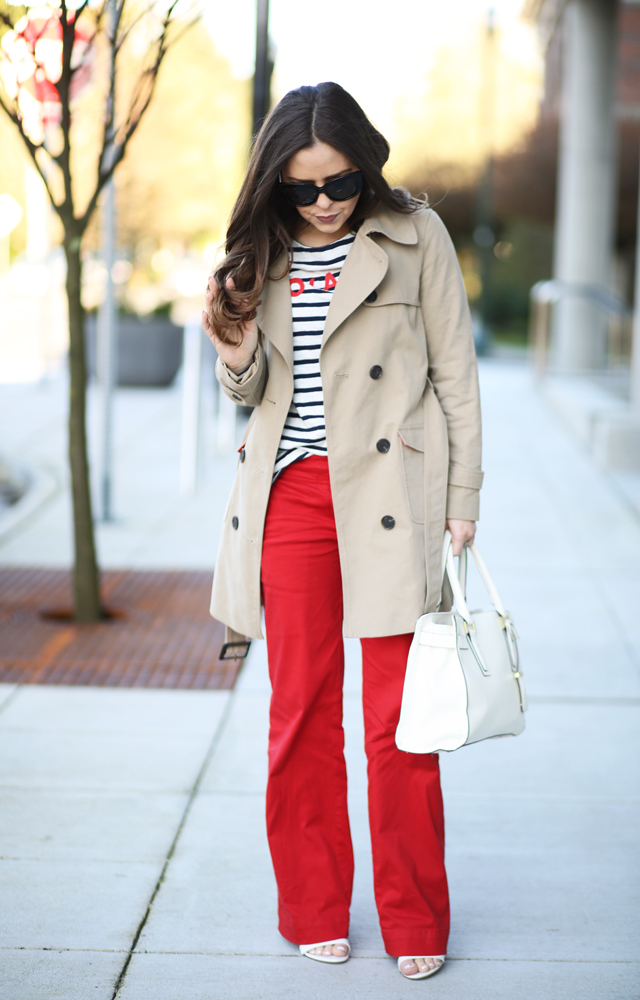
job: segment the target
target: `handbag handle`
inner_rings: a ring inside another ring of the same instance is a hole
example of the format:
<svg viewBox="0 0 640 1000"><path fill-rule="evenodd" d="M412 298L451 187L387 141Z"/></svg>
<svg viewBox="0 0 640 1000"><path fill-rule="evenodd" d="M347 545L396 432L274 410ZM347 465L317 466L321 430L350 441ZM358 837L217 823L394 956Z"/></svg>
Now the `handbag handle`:
<svg viewBox="0 0 640 1000"><path fill-rule="evenodd" d="M458 558L458 566L457 575L466 602L467 572L467 547L464 546L461 554ZM444 584L445 576L447 572L447 564L446 560L447 552L447 536L450 532L446 531L444 538L442 556L442 582L441 587Z"/></svg>
<svg viewBox="0 0 640 1000"><path fill-rule="evenodd" d="M485 563L478 550L475 544L468 547L470 551L486 589L492 604L503 620L507 620L508 616L496 587L490 575Z"/></svg>
<svg viewBox="0 0 640 1000"><path fill-rule="evenodd" d="M467 569L468 565L467 554L467 546L463 546L460 556L458 558L458 578L466 601L467 575Z"/></svg>
<svg viewBox="0 0 640 1000"><path fill-rule="evenodd" d="M461 616L468 625L472 625L472 619L466 601L466 571L465 574L465 585L464 590L455 568L454 557L452 551L452 537L449 531L446 531L444 536L443 551L443 578L445 573L448 577L452 590L456 606Z"/></svg>
<svg viewBox="0 0 640 1000"><path fill-rule="evenodd" d="M453 593L457 610L464 622L469 647L483 675L490 676L490 671L486 665L474 638L476 629L471 617L460 580L456 572L452 547L452 539L450 534L447 530L444 541L444 559L446 571Z"/></svg>
<svg viewBox="0 0 640 1000"><path fill-rule="evenodd" d="M446 531L444 536L443 551L443 578L445 571L449 578L455 600L461 615L469 623L470 616L466 602L466 548L470 551L492 604L505 622L508 617L502 601L479 550L475 544L463 548L463 554L460 558L459 570L456 574L452 546L452 538L450 532Z"/></svg>

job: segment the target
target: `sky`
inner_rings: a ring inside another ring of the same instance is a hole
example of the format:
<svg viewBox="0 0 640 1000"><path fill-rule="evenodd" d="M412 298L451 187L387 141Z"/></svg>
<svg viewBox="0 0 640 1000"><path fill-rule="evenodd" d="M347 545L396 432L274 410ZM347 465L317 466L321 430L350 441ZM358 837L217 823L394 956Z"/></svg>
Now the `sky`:
<svg viewBox="0 0 640 1000"><path fill-rule="evenodd" d="M493 7L496 26L508 35L511 56L530 63L539 60L533 27L520 21L524 0L495 0L490 4L480 0L323 0L323 4L303 4L285 0L270 0L270 34L276 49L276 66L273 83L273 96L276 100L288 90L300 85L334 79L352 93L383 133L392 132L397 100L402 97L412 97L425 89L425 81L437 51L444 46L457 47L487 19L489 7ZM245 78L252 75L255 38L255 0L204 0L207 23L218 51L230 61L234 75Z"/></svg>

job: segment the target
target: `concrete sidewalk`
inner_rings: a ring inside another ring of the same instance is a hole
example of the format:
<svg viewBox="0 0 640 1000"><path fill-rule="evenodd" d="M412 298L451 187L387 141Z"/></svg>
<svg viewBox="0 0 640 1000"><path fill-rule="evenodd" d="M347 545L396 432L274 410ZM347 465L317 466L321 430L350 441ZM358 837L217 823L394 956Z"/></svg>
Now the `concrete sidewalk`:
<svg viewBox="0 0 640 1000"><path fill-rule="evenodd" d="M233 693L5 686L0 714L0 824L2 1000L111 1000L119 976L121 1000L205 1000L400 998L418 990L443 999L637 1000L640 996L638 825L640 809L640 635L637 628L640 593L640 524L609 483L549 413L524 368L484 361L482 368L487 470L479 544L522 635L521 649L531 703L525 733L517 739L483 743L442 757L453 925L445 970L422 985L403 981L382 948L371 886L357 641L348 640L345 715L356 872L351 938L355 957L344 966L326 967L303 959L276 931L276 895L264 831L268 683L264 643L257 643ZM11 561L20 561L20 534L11 540ZM36 522L23 535L26 550Z"/></svg>

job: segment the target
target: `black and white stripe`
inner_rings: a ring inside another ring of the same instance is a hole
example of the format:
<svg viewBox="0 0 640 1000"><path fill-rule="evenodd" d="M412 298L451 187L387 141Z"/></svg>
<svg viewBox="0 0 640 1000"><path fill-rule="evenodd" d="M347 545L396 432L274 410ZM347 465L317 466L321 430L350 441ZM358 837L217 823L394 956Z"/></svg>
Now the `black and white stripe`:
<svg viewBox="0 0 640 1000"><path fill-rule="evenodd" d="M293 366L294 390L292 403L285 422L274 469L274 478L289 465L311 455L327 456L324 407L319 358L325 323L333 292L345 260L356 236L352 234L329 245L321 247L307 247L293 241L293 262L289 276L291 291L293 327Z"/></svg>

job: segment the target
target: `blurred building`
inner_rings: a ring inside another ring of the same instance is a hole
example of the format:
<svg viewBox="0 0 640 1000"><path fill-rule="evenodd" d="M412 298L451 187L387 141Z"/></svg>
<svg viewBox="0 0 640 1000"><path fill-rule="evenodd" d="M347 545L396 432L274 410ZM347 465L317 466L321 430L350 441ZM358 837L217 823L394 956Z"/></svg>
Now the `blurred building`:
<svg viewBox="0 0 640 1000"><path fill-rule="evenodd" d="M640 282L634 279L640 261L637 246L638 153L640 140L640 2L629 0L528 0L524 11L536 21L545 50L545 85L540 124L558 122L559 130L554 245L554 281L547 294L547 303L553 303L549 367L557 376L601 372L611 367L612 353L618 362L640 351L640 315L634 325L636 345L612 352L612 336L627 329L631 341L631 298L640 299ZM640 467L640 418L632 406L624 413L617 407L614 419L596 415L610 408L583 391L581 396L590 442L606 465ZM628 396L634 404L640 396L632 376Z"/></svg>
<svg viewBox="0 0 640 1000"><path fill-rule="evenodd" d="M560 122L554 278L566 287L558 306L554 334L554 366L565 371L603 368L607 359L607 310L592 297L599 291L609 291L623 298L632 294L633 256L624 252L635 235L635 211L629 211L628 196L623 215L618 214L620 159L636 181L640 122L640 4L636 2L617 3L613 0L528 0L527 12L536 19L545 51L545 86L541 109L541 124ZM614 254L616 244L622 252Z"/></svg>

